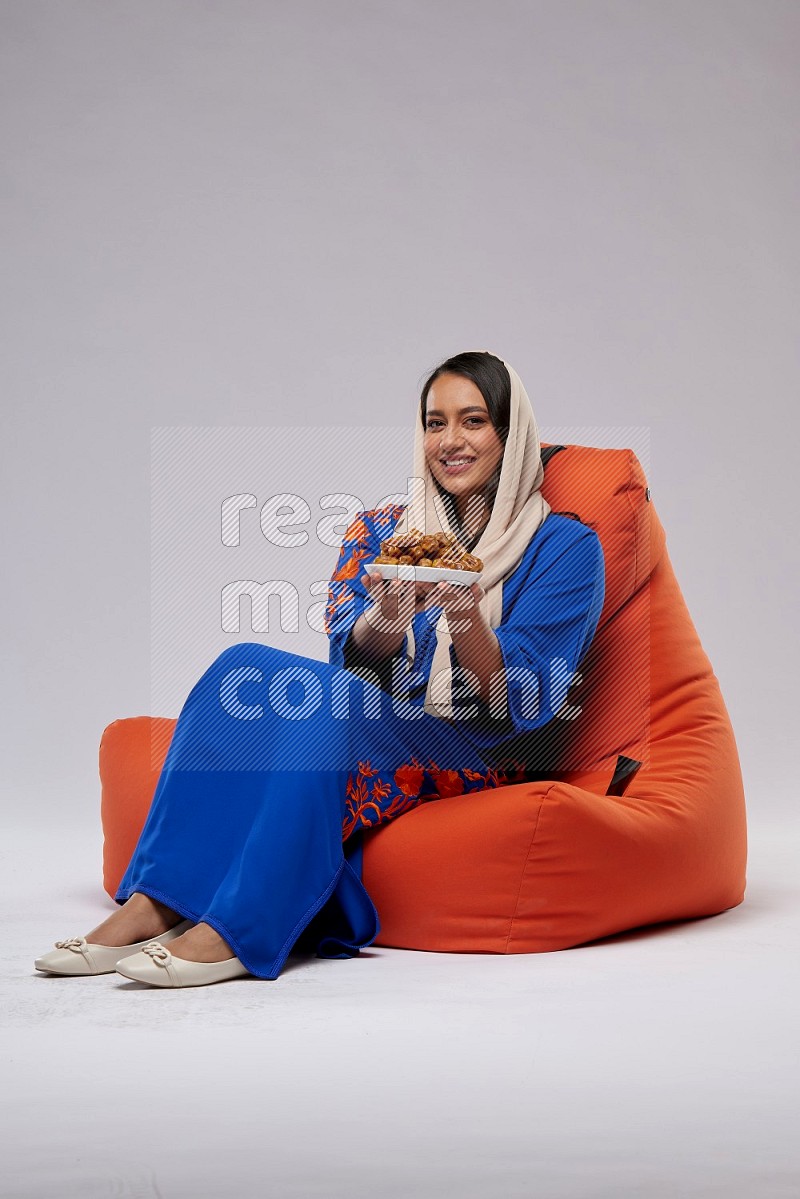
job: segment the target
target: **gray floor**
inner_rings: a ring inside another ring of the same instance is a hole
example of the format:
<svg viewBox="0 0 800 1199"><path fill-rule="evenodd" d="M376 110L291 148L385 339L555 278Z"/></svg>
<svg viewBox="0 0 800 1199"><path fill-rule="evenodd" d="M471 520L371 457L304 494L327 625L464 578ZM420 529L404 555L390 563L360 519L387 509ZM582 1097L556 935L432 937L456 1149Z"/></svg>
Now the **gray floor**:
<svg viewBox="0 0 800 1199"><path fill-rule="evenodd" d="M185 991L160 991L105 976L76 980L40 976L32 960L61 937L85 932L113 906L99 885L100 836L97 826L18 827L3 846L6 969L3 980L4 1144L0 1188L2 1196L152 1197L259 1196L541 1196L545 1199L700 1196L764 1198L800 1195L800 1152L797 1134L798 851L800 830L755 818L751 799L749 887L746 904L718 917L622 936L566 952L512 957L429 954L372 948L352 962L294 958L277 982L246 979Z"/></svg>

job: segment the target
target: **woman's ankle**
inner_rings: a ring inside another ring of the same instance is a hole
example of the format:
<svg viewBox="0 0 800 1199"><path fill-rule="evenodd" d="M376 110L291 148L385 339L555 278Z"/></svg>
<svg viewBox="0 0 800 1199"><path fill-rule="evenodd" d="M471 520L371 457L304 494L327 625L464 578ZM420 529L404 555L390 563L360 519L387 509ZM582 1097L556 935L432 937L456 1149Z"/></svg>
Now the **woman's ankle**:
<svg viewBox="0 0 800 1199"><path fill-rule="evenodd" d="M173 910L167 905L145 893L133 892L123 907L135 900L133 910L139 909L145 912L155 912L158 916L178 923L182 918L179 913Z"/></svg>

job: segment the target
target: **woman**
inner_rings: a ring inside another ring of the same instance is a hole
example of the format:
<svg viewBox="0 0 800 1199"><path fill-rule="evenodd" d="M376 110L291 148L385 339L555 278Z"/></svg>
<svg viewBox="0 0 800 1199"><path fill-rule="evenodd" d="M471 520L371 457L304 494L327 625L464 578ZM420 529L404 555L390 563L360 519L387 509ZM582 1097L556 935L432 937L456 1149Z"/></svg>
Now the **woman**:
<svg viewBox="0 0 800 1199"><path fill-rule="evenodd" d="M397 817L422 803L531 777L530 770L508 761L507 746L552 724L595 631L604 599L604 567L599 539L591 529L551 511L540 490L544 472L535 417L518 374L502 360L482 350L451 357L433 371L422 390L415 436L414 475L422 483L409 503L360 512L348 529L330 585L325 617L331 658L327 664L257 643L243 642L224 650L195 684L181 712L141 836L114 898L121 908L85 936L68 938L36 961L36 968L54 974L112 973L156 986L202 985L249 974L274 980L293 947L315 948L319 957L349 957L373 942L379 931L378 915L361 880L362 830ZM369 568L385 538L412 529L452 532L484 562L481 580L471 585L384 580Z"/></svg>

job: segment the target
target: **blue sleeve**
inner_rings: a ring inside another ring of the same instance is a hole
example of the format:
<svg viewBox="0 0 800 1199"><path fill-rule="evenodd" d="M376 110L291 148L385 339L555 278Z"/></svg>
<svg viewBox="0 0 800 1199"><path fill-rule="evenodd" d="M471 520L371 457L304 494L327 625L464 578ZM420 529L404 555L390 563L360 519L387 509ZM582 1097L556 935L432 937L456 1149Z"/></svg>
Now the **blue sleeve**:
<svg viewBox="0 0 800 1199"><path fill-rule="evenodd" d="M605 573L603 552L599 536L588 528L584 535L564 547L556 543L543 561L540 556L495 631L507 673L507 708L504 715L491 715L489 705L479 704L479 738L485 748L547 724L563 704L570 684L593 639L602 610L605 593Z"/></svg>
<svg viewBox="0 0 800 1199"><path fill-rule="evenodd" d="M390 536L404 508L399 505L389 505L385 508L359 511L345 533L336 567L329 582L324 624L329 640L329 662L334 666L348 668L354 658L348 651L348 641L354 625L366 606L372 602L360 579L368 564L378 556L381 542Z"/></svg>

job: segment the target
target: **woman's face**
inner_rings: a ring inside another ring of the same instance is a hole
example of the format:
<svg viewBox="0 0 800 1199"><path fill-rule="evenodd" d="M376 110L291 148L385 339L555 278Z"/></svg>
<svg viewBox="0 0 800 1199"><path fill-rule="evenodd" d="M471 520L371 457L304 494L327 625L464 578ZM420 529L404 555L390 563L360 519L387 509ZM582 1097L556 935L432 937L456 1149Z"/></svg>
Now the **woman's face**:
<svg viewBox="0 0 800 1199"><path fill-rule="evenodd" d="M480 389L470 380L456 374L444 374L435 380L427 395L424 447L427 462L434 478L454 496L459 515L463 517L469 497L482 492L503 456L504 446L490 419L488 410Z"/></svg>

